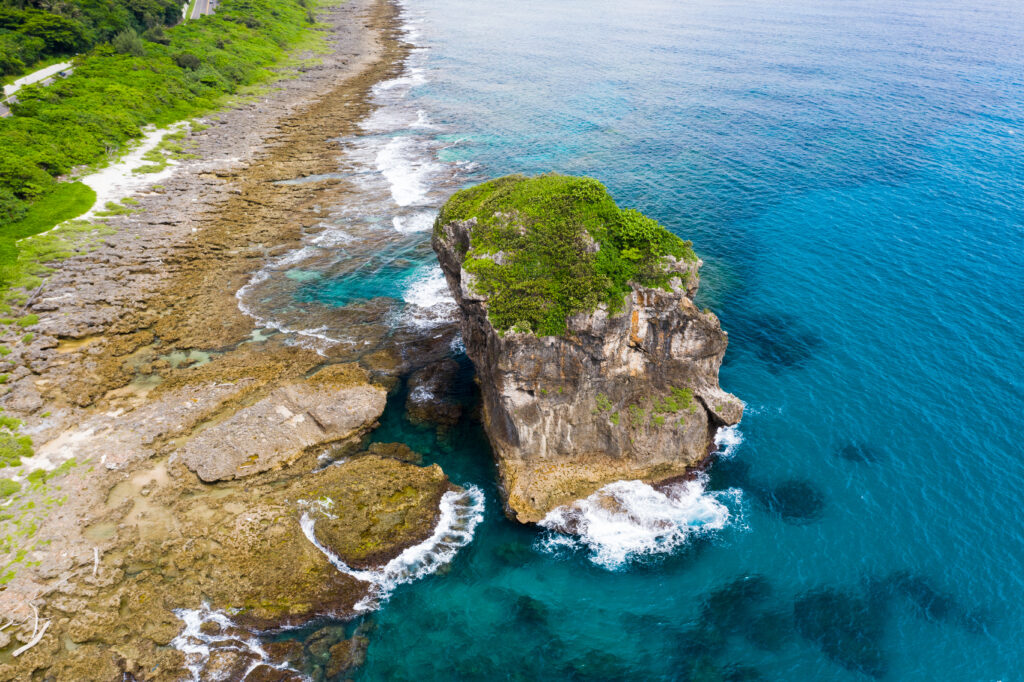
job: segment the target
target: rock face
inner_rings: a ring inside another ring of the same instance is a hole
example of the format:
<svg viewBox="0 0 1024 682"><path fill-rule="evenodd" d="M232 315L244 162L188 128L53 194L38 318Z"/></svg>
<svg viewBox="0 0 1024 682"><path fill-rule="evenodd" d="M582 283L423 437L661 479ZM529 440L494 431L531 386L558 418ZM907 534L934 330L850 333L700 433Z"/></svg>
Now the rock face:
<svg viewBox="0 0 1024 682"><path fill-rule="evenodd" d="M686 474L708 461L717 428L739 422L744 404L718 386L718 372L729 339L715 315L694 305L700 260L664 259L670 275L678 274L666 288L640 286L632 282L621 306L613 315L605 303L567 317L564 334L544 336L518 331L518 325L503 331L495 328L488 314L490 298L465 266L469 258L488 258L500 265L516 256L505 249L489 256L476 248L477 218L449 219L450 212L443 210L435 227L433 246L460 311L464 344L477 372L483 396L484 424L496 457L507 515L521 522L538 522L555 507L585 497L614 480L633 479L655 482ZM531 221L512 210L485 216L507 234L531 237ZM593 253L603 247L596 239L586 247Z"/></svg>

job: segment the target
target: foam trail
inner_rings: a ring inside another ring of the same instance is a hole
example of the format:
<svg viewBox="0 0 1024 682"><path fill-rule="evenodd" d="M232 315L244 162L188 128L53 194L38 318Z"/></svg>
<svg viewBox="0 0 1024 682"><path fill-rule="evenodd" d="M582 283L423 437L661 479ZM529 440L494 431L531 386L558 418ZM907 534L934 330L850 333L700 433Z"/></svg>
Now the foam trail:
<svg viewBox="0 0 1024 682"><path fill-rule="evenodd" d="M300 525L307 539L322 552L337 569L357 579L372 585L369 595L354 606L358 610L373 610L386 600L398 585L411 582L435 572L442 566L450 562L458 551L472 540L476 527L483 518L484 496L481 490L470 484L462 491L447 491L442 497L440 503L440 518L431 536L423 542L408 548L381 568L370 570L355 569L349 566L339 557L318 541L315 535L315 521L308 512L302 514Z"/></svg>
<svg viewBox="0 0 1024 682"><path fill-rule="evenodd" d="M738 501L740 490L711 493L706 492L706 475L694 480L671 484L660 490L640 481L619 481L606 485L588 498L552 510L539 524L549 530L539 541L540 549L552 552L568 549L588 549L591 562L611 570L621 569L631 561L646 556L666 554L684 545L693 537L721 530L730 521L731 513L725 502L729 500Z"/></svg>
<svg viewBox="0 0 1024 682"><path fill-rule="evenodd" d="M242 636L242 631L225 613L211 609L209 605L204 603L200 609L177 609L173 611L184 623L184 630L171 641L170 645L183 653L185 657L185 667L190 671L193 682L201 682L203 669L213 649L229 649L249 654L253 659L242 677L243 680L256 666L263 664L282 671L286 670L298 674L306 681L311 678L284 664L274 663L255 636ZM216 634L207 634L202 631L203 624L208 622L216 623L220 628L220 632Z"/></svg>
<svg viewBox="0 0 1024 682"><path fill-rule="evenodd" d="M400 206L409 206L423 201L426 197L428 189L425 176L434 167L431 162L424 160L417 161L414 157L415 139L402 136L392 138L378 151L375 161L378 170L388 182L393 199Z"/></svg>

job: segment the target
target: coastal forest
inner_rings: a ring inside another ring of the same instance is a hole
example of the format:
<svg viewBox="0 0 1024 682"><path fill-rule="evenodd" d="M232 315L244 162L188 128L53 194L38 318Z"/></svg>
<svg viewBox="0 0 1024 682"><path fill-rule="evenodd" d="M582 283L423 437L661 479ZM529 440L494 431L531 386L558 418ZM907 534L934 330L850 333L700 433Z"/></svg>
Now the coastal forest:
<svg viewBox="0 0 1024 682"><path fill-rule="evenodd" d="M62 0L55 2L36 0L6 0L0 7L0 73L7 75L19 74L40 62L56 57L67 57L112 39L120 33L128 31L143 35L146 39L155 42L164 42L163 27L175 24L181 17L181 6L173 0Z"/></svg>
<svg viewBox="0 0 1024 682"><path fill-rule="evenodd" d="M88 188L78 183L60 183L75 169L97 167L116 157L149 125L166 125L214 108L227 96L269 77L268 66L277 64L315 22L307 0L223 0L215 15L166 27L181 18L181 7L170 0L76 0L46 4L46 9L29 2L7 2L0 7L0 61L6 74L53 57L75 54L73 75L46 85L25 86L6 102L11 114L0 119L0 283L11 281L18 252L15 242L81 213L92 204Z"/></svg>

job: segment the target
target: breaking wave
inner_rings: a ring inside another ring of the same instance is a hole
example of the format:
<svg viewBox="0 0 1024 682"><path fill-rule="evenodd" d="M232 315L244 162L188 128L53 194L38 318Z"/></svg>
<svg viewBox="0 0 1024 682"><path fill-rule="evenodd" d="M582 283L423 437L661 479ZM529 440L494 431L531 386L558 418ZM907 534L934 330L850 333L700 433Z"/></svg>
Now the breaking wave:
<svg viewBox="0 0 1024 682"><path fill-rule="evenodd" d="M452 297L443 273L437 265L421 268L402 293L402 299L406 305L401 315L403 325L424 329L435 327L453 322L456 318L457 305Z"/></svg>
<svg viewBox="0 0 1024 682"><path fill-rule="evenodd" d="M738 425L719 427L714 438L716 449L716 456L723 458L730 458L735 452L738 447L742 444L744 437L742 433L739 429Z"/></svg>
<svg viewBox="0 0 1024 682"><path fill-rule="evenodd" d="M323 553L337 569L357 579L371 584L370 594L354 606L358 610L364 611L378 608L398 585L408 583L435 572L452 560L458 551L472 540L476 527L483 518L484 496L481 490L470 484L462 491L447 491L442 497L440 503L440 518L431 536L423 542L408 548L385 565L377 569L367 570L354 569L316 539L315 532L315 521L308 512L302 514L300 525L307 539Z"/></svg>
<svg viewBox="0 0 1024 682"><path fill-rule="evenodd" d="M614 482L605 486L587 498L552 510L539 524L548 531L538 539L539 549L556 554L567 551L586 550L592 562L610 570L620 570L632 561L644 557L667 554L688 543L692 538L721 530L728 524L732 515L730 506L737 507L741 493L738 489L716 492L706 491L707 477L702 475L696 479L667 485L657 489L638 480Z"/></svg>

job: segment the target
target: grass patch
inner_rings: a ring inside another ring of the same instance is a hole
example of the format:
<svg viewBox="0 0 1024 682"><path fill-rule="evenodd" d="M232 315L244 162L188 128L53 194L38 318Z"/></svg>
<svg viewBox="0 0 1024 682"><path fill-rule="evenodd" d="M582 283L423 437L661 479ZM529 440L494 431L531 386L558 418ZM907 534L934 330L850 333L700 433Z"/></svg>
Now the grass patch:
<svg viewBox="0 0 1024 682"><path fill-rule="evenodd" d="M16 263L20 246L18 241L51 229L64 221L76 218L90 209L96 200L96 193L82 182L69 182L60 184L43 199L33 204L19 221L0 227L0 280L9 279L11 269Z"/></svg>
<svg viewBox="0 0 1024 682"><path fill-rule="evenodd" d="M0 411L0 468L5 467L20 466L22 457L31 457L33 453L31 437L19 434L18 430L22 424L20 420L4 415Z"/></svg>
<svg viewBox="0 0 1024 682"><path fill-rule="evenodd" d="M0 305L15 305L23 303L28 296L27 292L37 287L52 270L55 262L75 255L87 253L100 245L106 236L113 233L115 229L104 223L92 223L80 220L71 220L44 234L36 235L20 243L16 261L8 271L10 279L0 285ZM1 346L0 354L4 354Z"/></svg>
<svg viewBox="0 0 1024 682"><path fill-rule="evenodd" d="M488 299L488 317L498 331L528 332L543 336L564 334L568 317L607 304L613 314L621 309L632 284L669 289L679 275L668 267L670 257L682 261L697 261L692 244L679 238L653 220L631 209L620 209L600 181L589 178L549 174L531 178L521 175L507 176L457 192L442 208L436 229L453 220L477 219L463 266L474 277L473 288Z"/></svg>

